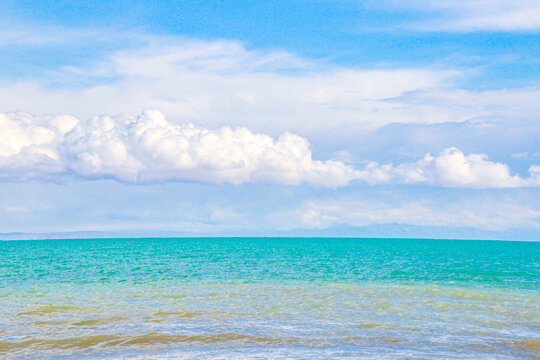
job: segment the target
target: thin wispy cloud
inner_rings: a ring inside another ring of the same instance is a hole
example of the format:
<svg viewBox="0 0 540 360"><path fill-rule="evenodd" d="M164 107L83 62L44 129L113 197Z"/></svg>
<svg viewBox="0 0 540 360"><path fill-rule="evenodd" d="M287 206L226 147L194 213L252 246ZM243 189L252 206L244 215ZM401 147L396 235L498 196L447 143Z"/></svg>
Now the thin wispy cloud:
<svg viewBox="0 0 540 360"><path fill-rule="evenodd" d="M393 10L412 10L423 15L421 20L413 20L403 26L413 29L424 31L464 32L487 31L517 32L521 31L530 32L536 32L540 30L540 5L538 1L528 0L507 1L503 0L482 0L460 1L441 0L421 1L409 1L393 0L382 4L389 4Z"/></svg>
<svg viewBox="0 0 540 360"><path fill-rule="evenodd" d="M311 228L326 228L338 225L344 225L360 227L375 224L407 224L419 226L468 227L475 227L485 230L505 230L518 227L531 228L540 228L540 210L510 202L501 203L489 200L479 204L473 204L469 201L460 200L443 205L429 201L415 201L411 200L394 202L390 203L382 201L369 202L346 199L326 200L311 200L307 201L299 207L279 217L280 221L291 228L297 227L295 221Z"/></svg>
<svg viewBox="0 0 540 360"><path fill-rule="evenodd" d="M522 121L529 118L531 113L540 112L540 106L536 100L540 93L537 87L478 91L460 89L455 85L465 75L453 69L426 69L404 68L380 70L350 68L326 64L280 51L259 51L249 50L236 41L195 41L170 37L165 45L165 38L137 48L118 50L85 66L60 68L49 74L47 79L34 78L0 84L0 108L6 111L24 111L32 113L68 113L83 119L98 114L139 113L147 108L159 109L176 123L193 122L207 127L240 126L277 136L287 130L308 137L318 143L324 139L320 135L330 133L338 139L343 139L393 123L420 123L429 124L450 122L508 120ZM61 84L48 84L49 79L62 79Z"/></svg>

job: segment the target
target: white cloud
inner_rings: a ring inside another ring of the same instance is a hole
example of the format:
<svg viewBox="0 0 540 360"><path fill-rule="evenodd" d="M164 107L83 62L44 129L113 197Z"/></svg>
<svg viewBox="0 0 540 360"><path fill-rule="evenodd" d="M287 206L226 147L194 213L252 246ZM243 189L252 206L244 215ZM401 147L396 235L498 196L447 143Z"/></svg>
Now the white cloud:
<svg viewBox="0 0 540 360"><path fill-rule="evenodd" d="M114 37L102 30L88 28L82 29L71 28L67 29L60 26L32 26L27 23L22 28L20 23L13 22L5 25L0 31L0 47L11 46L42 46L64 44L75 44L83 42L109 41L113 38L121 38L125 43L134 37L133 31L130 36L125 32L115 32ZM3 22L7 21L4 17ZM140 37L142 35L136 34Z"/></svg>
<svg viewBox="0 0 540 360"><path fill-rule="evenodd" d="M22 113L0 114L0 177L5 180L45 179L73 174L82 178L111 178L125 182L189 181L222 184L261 183L294 184L306 183L331 187L344 186L357 179L371 184L392 183L414 183L445 187L506 188L529 186L540 186L540 167L533 165L530 169L530 177L526 179L511 174L508 165L491 161L483 154L464 154L456 148L448 148L436 156L428 154L421 160L398 165L369 163L362 169L357 169L338 160L313 160L309 142L305 138L286 132L276 140L268 135L252 132L246 128L223 127L211 130L189 124L179 125L169 122L162 113L156 110L147 110L135 118L129 115L109 116L94 116L84 121L65 115L41 117Z"/></svg>
<svg viewBox="0 0 540 360"><path fill-rule="evenodd" d="M317 142L354 140L356 135L392 123L441 123L471 120L491 122L500 119L530 119L530 115L540 112L538 88L476 92L444 88L445 84L459 74L451 71L411 70L366 71L332 67L314 63L287 53L250 51L234 41L197 41L175 38L148 38L146 47L115 52L101 62L87 68L66 68L59 74L64 77L111 79L108 83L86 87L48 89L35 83L12 83L0 88L0 108L19 108L36 113L70 113L85 121L69 116L32 116L20 112L0 115L2 142L0 146L0 178L8 179L46 178L70 173L87 178L109 177L123 181L141 182L174 180L219 183L267 182L288 184L309 183L328 186L343 186L356 179L374 184L402 182L454 187L504 187L537 186L538 180L531 166L531 178L525 179L511 174L507 165L489 161L481 154L465 155L456 149L449 149L435 157L429 155L417 162L397 165L370 163L363 169L356 169L340 160L314 161L307 139L289 133L301 134ZM130 116L86 116L92 114L138 113L148 107L158 108L168 114L168 119L158 112L145 112L136 119ZM193 121L201 126L183 125Z"/></svg>
<svg viewBox="0 0 540 360"><path fill-rule="evenodd" d="M540 166L536 165L532 165L529 169L530 178L528 182L532 185L540 186Z"/></svg>
<svg viewBox="0 0 540 360"><path fill-rule="evenodd" d="M401 176L405 182L417 183L422 183L454 187L498 188L503 187L518 187L523 185L527 182L516 175L511 175L508 165L487 160L487 156L483 154L474 154L466 155L458 149L454 148L450 148L445 150L437 156L432 156L428 153L420 162L402 164L396 167L393 171L396 175Z"/></svg>
<svg viewBox="0 0 540 360"><path fill-rule="evenodd" d="M463 1L441 0L413 1L393 0L389 1L392 6L403 9L412 9L432 14L431 20L413 24L415 28L423 30L449 31L454 32L487 31L535 31L540 29L540 3L535 0L516 0L512 1L502 0L475 0Z"/></svg>
<svg viewBox="0 0 540 360"><path fill-rule="evenodd" d="M94 116L83 122L71 116L61 116L42 118L22 113L0 114L0 174L4 180L19 180L48 177L55 174L64 175L73 173L82 178L101 178L108 177L127 182L156 182L172 180L235 184L256 182L286 184L306 183L332 187L345 185L351 180L357 177L359 172L338 161L325 161L313 160L307 139L288 133L283 134L276 140L267 135L253 133L247 129L223 127L216 130L202 129L191 124L177 125L168 122L161 112L149 109L135 119L129 116Z"/></svg>
<svg viewBox="0 0 540 360"><path fill-rule="evenodd" d="M471 227L476 229L500 231L515 228L531 228L540 229L540 211L526 206L508 201L503 202L490 200L460 201L449 201L443 204L438 198L436 201L416 200L386 202L382 201L357 201L349 199L340 198L333 200L307 200L299 207L275 217L281 222L284 229L291 229L303 226L311 228L330 228L337 225L346 225L359 227L377 224L404 224L418 226Z"/></svg>
<svg viewBox="0 0 540 360"><path fill-rule="evenodd" d="M529 153L525 151L526 152L523 152L511 154L511 156L513 159L517 159L521 160L523 159L525 160L529 158Z"/></svg>
<svg viewBox="0 0 540 360"><path fill-rule="evenodd" d="M470 105L458 115L454 108L430 104L430 100L413 104L402 96L424 90L445 87L461 75L455 70L416 69L363 70L332 66L281 51L251 51L234 41L197 41L175 37L147 40L145 46L128 50L117 51L89 65L44 71L45 77L41 79L0 83L0 111L25 111L36 114L54 114L66 112L84 119L95 114L139 113L148 108L156 108L165 113L172 122L193 122L212 129L223 125L241 126L276 136L287 130L317 140L324 133L332 132L337 138L379 127L393 122L434 123L464 120L485 114L485 110ZM51 86L50 81L56 81L56 86Z"/></svg>
<svg viewBox="0 0 540 360"><path fill-rule="evenodd" d="M9 180L14 179L22 180L35 177L43 177L48 175L63 172L63 167L59 156L58 149L61 139L77 120L69 116L59 116L52 118L35 118L25 113L11 114L0 114L0 178Z"/></svg>
<svg viewBox="0 0 540 360"><path fill-rule="evenodd" d="M512 175L507 164L489 161L486 154L472 154L466 155L456 147L443 150L437 157L427 153L424 158L415 162L404 163L396 166L390 165L379 165L372 162L364 171L367 180L373 182L393 182L415 184L423 184L446 187L491 188L512 188L528 186L540 186L540 179L537 175L537 166L532 165L529 171L530 176L525 179L517 175Z"/></svg>
<svg viewBox="0 0 540 360"><path fill-rule="evenodd" d="M192 122L207 128L216 128L224 126L243 127L275 137L287 131L309 138L314 144L335 147L339 143L354 141L356 137L392 123L429 124L472 121L479 122L508 121L513 124L530 119L531 114L540 113L540 91L538 87L476 92L452 88L452 82L464 75L454 70L414 69L362 70L327 65L280 51L252 51L233 41L197 41L175 37L139 39L145 46L114 52L86 66L43 71L46 78L0 83L0 111L25 111L35 114L49 114L68 113L81 118L87 118L95 114L139 113L148 108L161 109L172 123ZM51 78L58 82L54 86L50 85Z"/></svg>

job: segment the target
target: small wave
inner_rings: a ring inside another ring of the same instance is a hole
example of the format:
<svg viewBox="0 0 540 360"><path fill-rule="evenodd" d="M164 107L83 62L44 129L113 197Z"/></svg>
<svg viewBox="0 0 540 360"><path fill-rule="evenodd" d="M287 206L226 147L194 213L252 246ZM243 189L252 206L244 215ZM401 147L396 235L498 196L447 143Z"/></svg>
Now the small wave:
<svg viewBox="0 0 540 360"><path fill-rule="evenodd" d="M22 341L0 341L0 354L6 354L12 352L38 351L55 350L83 349L101 347L135 347L181 343L188 345L198 346L231 343L237 344L277 345L290 344L316 346L327 346L332 344L325 340L304 339L295 337L281 337L277 338L247 335L231 332L212 334L182 335L173 335L155 332L151 332L142 335L134 336L122 336L114 334L58 339L34 339Z"/></svg>
<svg viewBox="0 0 540 360"><path fill-rule="evenodd" d="M169 312L159 311L153 314L156 316L170 316L180 318L193 318L197 316L198 314L194 312L185 312L181 311L177 312Z"/></svg>
<svg viewBox="0 0 540 360"><path fill-rule="evenodd" d="M341 338L342 341L353 344L358 345L370 345L378 343L389 344L400 344L404 342L404 340L389 336L368 337L352 336L347 337Z"/></svg>
<svg viewBox="0 0 540 360"><path fill-rule="evenodd" d="M42 350L59 349L82 348L87 348L105 344L114 345L118 343L121 339L119 336L111 335L96 335L94 336L73 338L57 339L32 339L18 342L4 341L0 341L0 354L4 353L8 353L12 351L30 350L33 351Z"/></svg>
<svg viewBox="0 0 540 360"><path fill-rule="evenodd" d="M28 315L47 315L53 313L58 313L69 312L73 311L84 310L84 308L82 308L74 306L63 306L48 305L44 306L41 306L37 309L24 312L17 314L21 316Z"/></svg>
<svg viewBox="0 0 540 360"><path fill-rule="evenodd" d="M44 325L57 325L55 326L69 324L69 321L65 320L44 320L42 321L35 321L30 324L35 325L39 325L37 326Z"/></svg>
<svg viewBox="0 0 540 360"><path fill-rule="evenodd" d="M528 339L530 340L521 340L508 342L503 344L504 346L520 350L537 355L540 355L540 341L538 340Z"/></svg>
<svg viewBox="0 0 540 360"><path fill-rule="evenodd" d="M72 323L72 325L79 326L85 326L102 325L110 323L118 322L123 321L128 319L125 317L111 317L109 318L91 319L79 321Z"/></svg>

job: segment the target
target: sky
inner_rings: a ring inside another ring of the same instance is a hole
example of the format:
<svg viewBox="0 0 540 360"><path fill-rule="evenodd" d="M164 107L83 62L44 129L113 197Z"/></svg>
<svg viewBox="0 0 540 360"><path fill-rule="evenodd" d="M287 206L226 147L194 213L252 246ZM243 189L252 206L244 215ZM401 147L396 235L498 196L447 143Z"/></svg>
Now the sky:
<svg viewBox="0 0 540 360"><path fill-rule="evenodd" d="M540 2L533 0L500 1L392 0L366 1L341 0L235 1L32 1L4 0L0 7L0 237L111 236L332 236L408 237L540 240Z"/></svg>

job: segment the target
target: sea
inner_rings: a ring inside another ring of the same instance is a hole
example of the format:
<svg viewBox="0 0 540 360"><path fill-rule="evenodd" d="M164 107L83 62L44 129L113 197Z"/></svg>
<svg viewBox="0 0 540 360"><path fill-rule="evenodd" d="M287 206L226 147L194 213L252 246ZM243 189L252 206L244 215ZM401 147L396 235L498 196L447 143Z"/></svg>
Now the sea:
<svg viewBox="0 0 540 360"><path fill-rule="evenodd" d="M74 239L0 242L0 359L409 359L540 359L540 246L539 242L404 239L320 238L215 238Z"/></svg>

